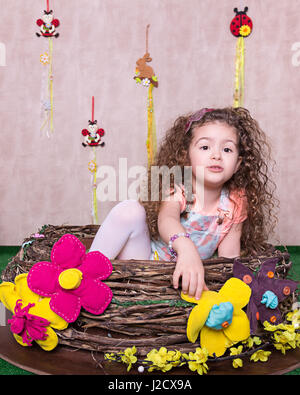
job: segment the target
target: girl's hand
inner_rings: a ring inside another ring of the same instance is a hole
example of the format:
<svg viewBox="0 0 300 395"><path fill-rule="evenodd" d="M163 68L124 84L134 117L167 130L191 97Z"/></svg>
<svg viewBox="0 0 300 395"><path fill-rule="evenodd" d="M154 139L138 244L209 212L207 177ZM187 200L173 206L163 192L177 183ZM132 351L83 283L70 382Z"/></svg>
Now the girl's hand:
<svg viewBox="0 0 300 395"><path fill-rule="evenodd" d="M196 299L200 299L203 290L208 290L204 278L204 267L198 252L195 248L191 248L182 250L178 253L176 266L173 275L173 285L176 290L179 285L179 280L182 276L182 292Z"/></svg>

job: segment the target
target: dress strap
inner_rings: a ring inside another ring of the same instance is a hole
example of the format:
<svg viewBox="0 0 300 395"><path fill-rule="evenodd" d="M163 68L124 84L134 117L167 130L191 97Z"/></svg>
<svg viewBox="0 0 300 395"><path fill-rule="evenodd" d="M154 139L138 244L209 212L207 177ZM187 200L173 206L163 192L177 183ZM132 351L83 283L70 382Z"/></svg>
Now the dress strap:
<svg viewBox="0 0 300 395"><path fill-rule="evenodd" d="M232 212L230 211L229 202L230 204L229 197L229 193L227 189L225 188L223 188L221 192L220 201L219 206L217 210L218 212L218 216L217 221L218 225L221 225L223 222L225 217L230 218L232 218Z"/></svg>

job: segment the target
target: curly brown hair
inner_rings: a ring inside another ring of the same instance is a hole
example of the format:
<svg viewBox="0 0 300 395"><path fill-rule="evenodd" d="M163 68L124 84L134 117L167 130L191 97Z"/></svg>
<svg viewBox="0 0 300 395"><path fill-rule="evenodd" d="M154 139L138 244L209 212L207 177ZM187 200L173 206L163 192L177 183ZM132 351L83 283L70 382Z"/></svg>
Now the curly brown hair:
<svg viewBox="0 0 300 395"><path fill-rule="evenodd" d="M243 160L238 170L224 186L230 191L244 189L248 203L248 218L244 221L241 239L241 255L253 255L265 251L268 246L268 238L274 231L277 221L276 211L279 203L274 194L276 186L269 176L269 165L275 163L271 158L271 151L265 134L261 129L257 121L252 118L248 110L241 107L236 108L229 107L221 109L216 109L206 113L200 120L193 123L189 131L185 134L185 129L191 114L178 117L173 126L167 132L162 141L152 166L166 166L170 169L174 166L180 166L183 175L185 166L190 166L190 161L188 153L193 136L193 129L208 123L221 122L233 127L238 132L239 152ZM159 190L159 197L158 201L151 201L146 193L139 200L146 210L146 216L151 238L157 239L159 235L157 221L162 198L162 182L161 177L157 186ZM147 193L151 190L151 167L148 168ZM174 177L171 176L170 185L174 187ZM189 202L192 197L188 197Z"/></svg>

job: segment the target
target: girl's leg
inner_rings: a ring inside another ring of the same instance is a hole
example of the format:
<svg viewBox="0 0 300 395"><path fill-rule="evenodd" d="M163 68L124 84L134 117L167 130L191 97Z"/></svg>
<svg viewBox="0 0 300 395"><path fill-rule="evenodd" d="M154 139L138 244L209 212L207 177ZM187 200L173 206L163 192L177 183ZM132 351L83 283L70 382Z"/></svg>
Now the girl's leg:
<svg viewBox="0 0 300 395"><path fill-rule="evenodd" d="M151 252L150 240L148 227L146 223L146 215L144 207L137 200L125 200L116 205L110 212L99 229L95 237L91 246L90 251L99 251L110 259L149 259Z"/></svg>

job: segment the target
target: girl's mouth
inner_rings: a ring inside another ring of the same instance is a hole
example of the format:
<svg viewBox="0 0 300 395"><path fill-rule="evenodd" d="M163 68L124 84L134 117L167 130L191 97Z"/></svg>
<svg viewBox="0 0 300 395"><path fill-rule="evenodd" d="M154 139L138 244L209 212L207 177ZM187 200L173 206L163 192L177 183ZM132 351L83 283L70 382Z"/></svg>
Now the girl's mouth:
<svg viewBox="0 0 300 395"><path fill-rule="evenodd" d="M223 168L219 166L211 166L207 167L210 171L217 172L222 172L223 170Z"/></svg>

